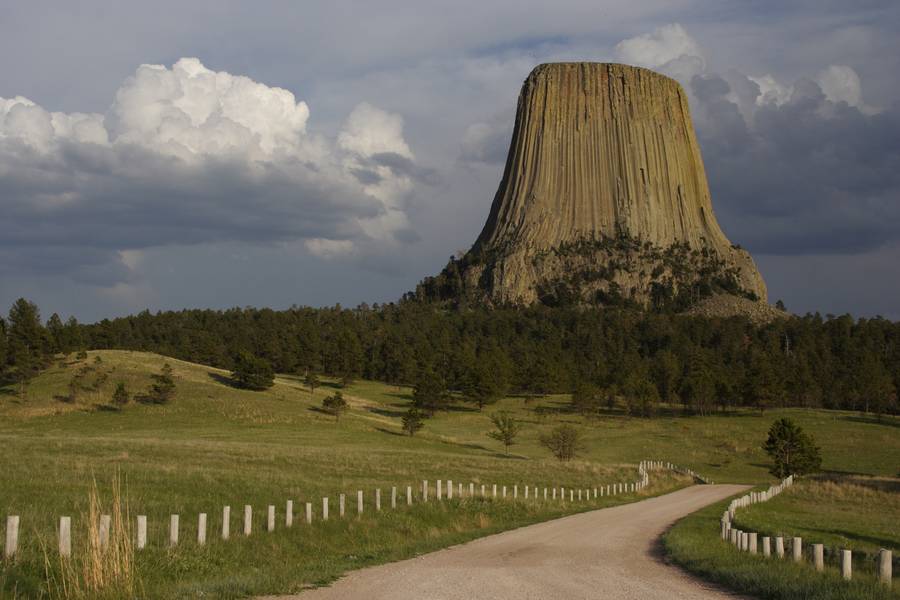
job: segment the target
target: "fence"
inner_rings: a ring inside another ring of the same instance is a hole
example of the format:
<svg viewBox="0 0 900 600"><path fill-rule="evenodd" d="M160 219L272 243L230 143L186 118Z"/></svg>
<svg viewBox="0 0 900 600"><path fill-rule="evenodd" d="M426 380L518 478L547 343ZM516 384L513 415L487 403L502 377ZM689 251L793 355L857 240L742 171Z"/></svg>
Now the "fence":
<svg viewBox="0 0 900 600"><path fill-rule="evenodd" d="M441 502L454 499L489 498L497 500L528 501L588 502L602 498L640 492L649 484L649 472L663 470L690 475L699 481L706 481L688 469L664 461L642 461L638 466L638 480L613 483L586 488L546 487L518 484L511 485L480 484L480 491L474 482L469 482L467 486L458 481L455 491L453 480L422 480L421 487L411 485L390 487L390 509L397 509L400 505L411 506L415 503ZM284 511L281 519L275 505L266 505L265 522L267 532L274 532L281 522L286 529L295 525L294 501L289 499L284 502ZM9 515L6 524L4 556L11 561L20 550L20 516ZM61 516L57 525L58 555L69 558L72 553L72 517ZM331 519L331 497L322 497L320 510L316 516L313 501L300 504L305 525L312 525L317 517L321 522ZM383 511L382 490L378 487L367 496L373 501L370 506L362 489L356 492L356 515L363 515L367 509L379 513ZM181 514L170 514L168 521L168 528L165 546L173 549L181 544ZM148 515L137 515L134 536L135 549L141 551L148 547ZM202 547L209 542L209 515L204 512L197 515L196 543ZM224 541L231 539L231 506L222 506L218 535ZM110 515L101 515L98 529L101 549L107 547L111 529ZM253 534L253 505L243 505L242 532L245 537ZM346 518L347 498L342 492L338 497L338 518Z"/></svg>
<svg viewBox="0 0 900 600"><path fill-rule="evenodd" d="M786 540L783 536L774 536L774 549L772 536L760 537L759 533L744 531L734 526L737 509L746 507L772 499L793 485L793 474L767 490L759 492L753 491L731 501L728 508L722 515L720 533L722 539L732 544L737 550L754 555L760 554L764 557L786 558ZM830 562L838 562L843 579L848 581L852 579L854 557L851 549L829 549L828 556ZM877 556L877 579L888 587L892 586L893 555L892 550L881 548ZM820 543L812 543L812 564L817 572L824 572L826 563L826 547ZM790 547L791 559L796 563L804 563L803 542L802 537L789 537L787 543Z"/></svg>

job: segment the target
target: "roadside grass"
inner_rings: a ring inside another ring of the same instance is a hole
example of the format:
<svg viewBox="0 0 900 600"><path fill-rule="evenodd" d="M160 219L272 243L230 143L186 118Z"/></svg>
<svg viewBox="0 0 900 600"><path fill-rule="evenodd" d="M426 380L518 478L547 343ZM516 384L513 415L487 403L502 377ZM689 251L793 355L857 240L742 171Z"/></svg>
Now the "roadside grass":
<svg viewBox="0 0 900 600"><path fill-rule="evenodd" d="M651 457L682 464L718 482L765 483L771 481L760 445L773 418L789 415L817 438L829 470L881 476L894 475L900 460L900 438L896 421L880 423L852 413L794 410L769 411L765 415L744 411L704 417L631 418L616 412L588 420L568 410L568 396L505 399L482 412L463 404L433 417L415 438L400 434L400 417L409 405L411 389L361 380L342 390L351 407L339 420L319 410L323 399L340 387L328 379L312 394L299 376L279 375L273 388L258 393L231 387L226 371L147 353L97 350L80 361L71 356L56 362L29 385L23 398L12 388L0 388L0 440L5 456L0 474L0 516L20 514L22 551L17 563L0 568L0 594L36 597L48 587L40 539L55 557L57 518L71 514L74 528L83 527L94 481L108 505L113 479L119 474L129 515L148 515L150 547L136 556L135 568L149 597L239 597L259 593L291 591L308 584L330 580L349 569L409 556L489 533L566 514L583 507L465 500L446 514L436 506L417 506L381 516L318 524L322 496L328 496L335 516L338 494L347 493L348 513L354 513L356 490L365 490L367 511L371 508L373 489L380 488L386 506L391 486L420 488L422 480L450 479L463 483L587 488L636 478L635 463ZM122 380L132 394L145 391L166 361L172 366L177 386L176 399L163 406L130 403L119 411L110 403L114 388ZM539 443L539 435L560 423L573 423L583 435L586 449L577 460L559 464ZM485 434L492 428L488 416L501 409L523 421L523 430L509 456ZM176 550L164 550L168 516L181 514L181 543ZM218 542L223 504L232 506L232 541ZM201 549L195 543L197 513L207 512L209 545ZM253 536L238 535L243 505L254 506ZM649 494L684 486L683 479L654 479ZM305 535L302 522L305 501L313 503L316 524ZM284 531L284 501L294 499L295 529ZM276 505L278 529L265 534L265 506ZM83 371L74 399L67 397L74 372ZM74 554L88 533L77 529L73 532ZM50 560L50 576L60 567Z"/></svg>
<svg viewBox="0 0 900 600"><path fill-rule="evenodd" d="M874 571L877 554L880 548L892 549L896 557L900 548L900 479L883 477L835 476L826 475L812 479L800 479L794 485L770 501L750 506L737 512L734 527L770 536L801 537L805 544L822 543L826 548L826 563L839 564L838 549L853 550L855 571Z"/></svg>
<svg viewBox="0 0 900 600"><path fill-rule="evenodd" d="M738 510L735 527L768 535L799 536L803 538L805 564L794 564L788 553L784 559L740 552L719 537L719 519L728 504L727 500L701 510L679 521L663 536L663 544L669 558L690 572L734 591L763 599L875 600L900 598L900 590L890 590L876 581L875 554L878 547L892 548L896 554L900 541L898 498L896 492L887 492L858 485L801 480L773 500ZM826 572L817 574L812 566L809 549L812 542L854 549L853 578L849 583L841 578L838 557L826 555ZM817 497L809 494L821 492ZM877 479L883 483L891 480Z"/></svg>

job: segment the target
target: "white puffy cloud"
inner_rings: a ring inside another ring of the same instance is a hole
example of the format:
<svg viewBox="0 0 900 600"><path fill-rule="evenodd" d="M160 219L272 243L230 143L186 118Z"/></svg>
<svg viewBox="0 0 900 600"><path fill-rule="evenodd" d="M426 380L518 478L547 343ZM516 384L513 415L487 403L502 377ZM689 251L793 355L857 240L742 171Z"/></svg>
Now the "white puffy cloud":
<svg viewBox="0 0 900 600"><path fill-rule="evenodd" d="M791 86L787 86L780 83L770 74L766 74L758 77L749 77L750 80L756 83L759 87L760 92L756 99L756 104L760 106L771 103L777 105L781 105L790 100L793 90Z"/></svg>
<svg viewBox="0 0 900 600"><path fill-rule="evenodd" d="M866 112L875 112L866 106L863 100L861 81L855 70L851 67L843 65L830 65L817 74L816 81L828 100L836 103L844 102L851 106L856 107Z"/></svg>
<svg viewBox="0 0 900 600"><path fill-rule="evenodd" d="M623 40L614 47L617 59L625 63L670 72L701 72L705 67L705 57L697 41L677 22L659 27L652 32Z"/></svg>
<svg viewBox="0 0 900 600"><path fill-rule="evenodd" d="M309 253L326 258L351 255L358 245L398 243L414 238L404 208L419 168L403 134L402 118L365 103L354 109L334 139L308 133L309 107L287 90L268 86L245 77L207 69L197 58L183 58L170 67L143 64L119 88L106 115L50 112L25 97L0 98L0 241L0 254L20 256L23 245L62 249L45 255L44 268L73 275L91 267L90 280L113 284L134 267L128 252L166 244L193 244L236 240L262 242L304 239ZM92 253L65 251L84 247L96 249ZM90 265L83 264L82 256L90 256Z"/></svg>

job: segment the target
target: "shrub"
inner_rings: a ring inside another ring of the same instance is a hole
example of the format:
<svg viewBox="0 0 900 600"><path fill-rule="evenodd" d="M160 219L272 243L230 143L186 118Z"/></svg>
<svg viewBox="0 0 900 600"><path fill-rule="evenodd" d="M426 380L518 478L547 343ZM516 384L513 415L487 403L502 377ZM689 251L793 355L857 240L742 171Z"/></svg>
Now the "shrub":
<svg viewBox="0 0 900 600"><path fill-rule="evenodd" d="M559 425L548 434L540 436L540 443L552 452L555 457L562 462L570 460L576 456L579 451L583 449L579 431L574 427L570 425Z"/></svg>

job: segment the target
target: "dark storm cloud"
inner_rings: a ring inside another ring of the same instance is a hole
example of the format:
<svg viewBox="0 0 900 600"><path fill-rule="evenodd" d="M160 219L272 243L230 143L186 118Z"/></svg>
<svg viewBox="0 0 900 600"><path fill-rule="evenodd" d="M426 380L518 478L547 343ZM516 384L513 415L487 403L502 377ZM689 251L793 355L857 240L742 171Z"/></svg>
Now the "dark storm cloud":
<svg viewBox="0 0 900 600"><path fill-rule="evenodd" d="M720 77L695 77L691 85L703 116L700 138L715 203L727 223L730 236L760 254L831 254L865 252L900 239L900 105L896 104L876 114L868 114L843 102L830 102L816 82L809 80L796 81L790 99L783 104L767 103L756 109L749 126L740 115L736 104L726 99L731 87Z"/></svg>

